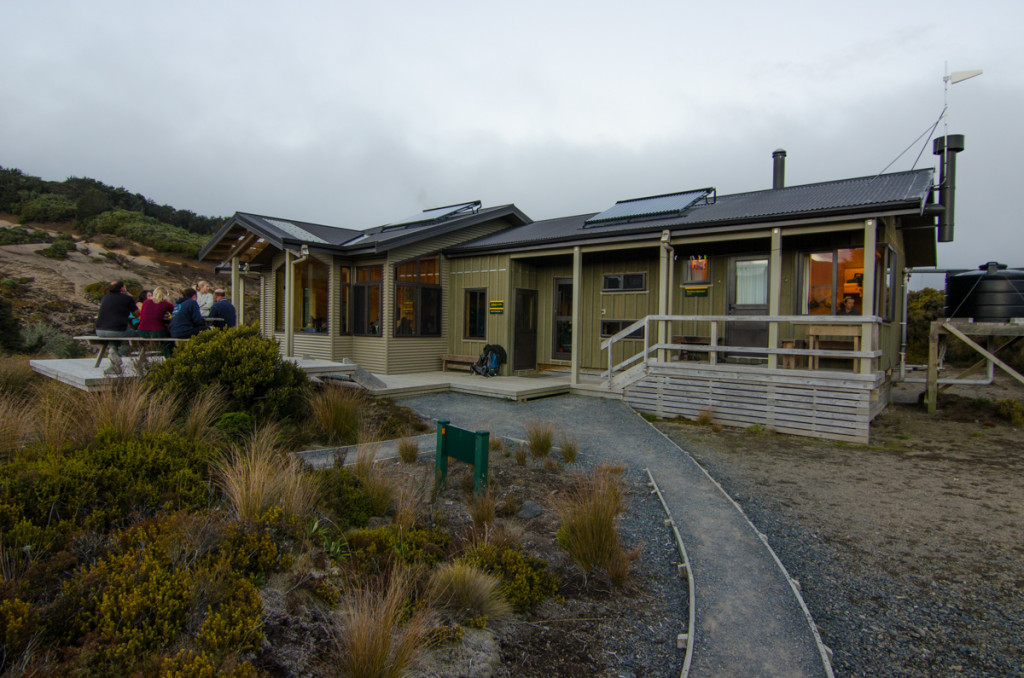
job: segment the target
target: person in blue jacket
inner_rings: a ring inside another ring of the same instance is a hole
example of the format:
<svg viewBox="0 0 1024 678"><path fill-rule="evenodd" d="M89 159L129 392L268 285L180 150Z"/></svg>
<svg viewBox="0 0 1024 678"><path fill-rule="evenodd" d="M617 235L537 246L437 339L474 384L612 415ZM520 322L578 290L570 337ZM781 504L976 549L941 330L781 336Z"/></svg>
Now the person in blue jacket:
<svg viewBox="0 0 1024 678"><path fill-rule="evenodd" d="M189 338L208 328L196 300L196 291L191 288L186 288L179 299L175 303L176 309L168 325L168 332L172 338Z"/></svg>
<svg viewBox="0 0 1024 678"><path fill-rule="evenodd" d="M210 309L208 319L220 318L224 321L223 325L227 328L232 328L236 326L237 320L236 310L232 303L227 300L225 290L218 288L213 292L214 302Z"/></svg>

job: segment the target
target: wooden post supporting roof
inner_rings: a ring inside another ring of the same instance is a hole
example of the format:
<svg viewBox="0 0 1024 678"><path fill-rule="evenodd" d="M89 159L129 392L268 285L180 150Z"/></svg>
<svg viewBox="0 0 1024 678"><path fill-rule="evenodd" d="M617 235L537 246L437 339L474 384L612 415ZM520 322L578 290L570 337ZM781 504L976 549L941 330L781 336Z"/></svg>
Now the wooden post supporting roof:
<svg viewBox="0 0 1024 678"><path fill-rule="evenodd" d="M282 292L285 296L284 302L285 318L285 325L284 329L285 335L285 357L292 357L294 353L294 301L293 297L294 273L293 256L291 251L286 249L285 252L285 277L284 288Z"/></svg>
<svg viewBox="0 0 1024 678"><path fill-rule="evenodd" d="M776 227L771 230L771 246L769 264L769 316L780 316L781 296L782 260L781 229ZM776 350L779 346L779 322L771 321L768 326L768 347ZM771 352L768 356L768 368L773 369L778 368L778 356Z"/></svg>
<svg viewBox="0 0 1024 678"><path fill-rule="evenodd" d="M243 312L244 300L244 291L239 269L239 257L236 255L231 258L231 301L236 310L237 322L238 326L244 324Z"/></svg>
<svg viewBox="0 0 1024 678"><path fill-rule="evenodd" d="M669 230L663 230L661 236L661 244L659 248L659 276L658 285L659 289L658 304L658 315L668 315L670 311L669 304L669 270L671 266L670 252L671 248L671 236ZM664 321L657 321L657 344L664 344L668 342L667 326ZM657 360L664 363L667 359L668 353L665 349L659 349L657 353Z"/></svg>
<svg viewBox="0 0 1024 678"><path fill-rule="evenodd" d="M876 219L866 219L864 229L864 242L862 296L861 304L862 308L862 316L877 316L875 291L876 269L877 223ZM874 328L873 324L865 323L861 325L861 335L860 346L868 350L873 350ZM873 360L869 358L860 359L860 373L865 374L871 373L873 368L872 364Z"/></svg>
<svg viewBox="0 0 1024 678"><path fill-rule="evenodd" d="M573 250L572 316L571 343L571 362L570 383L575 386L579 384L579 376L581 337L580 337L582 326L581 320L582 314L581 294L582 278L582 254L580 246L575 246Z"/></svg>

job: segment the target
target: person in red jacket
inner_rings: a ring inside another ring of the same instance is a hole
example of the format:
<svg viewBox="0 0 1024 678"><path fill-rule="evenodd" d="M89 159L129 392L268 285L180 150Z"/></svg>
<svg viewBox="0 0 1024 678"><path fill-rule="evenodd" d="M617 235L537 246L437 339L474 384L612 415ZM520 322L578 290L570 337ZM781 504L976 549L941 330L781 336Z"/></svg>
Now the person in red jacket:
<svg viewBox="0 0 1024 678"><path fill-rule="evenodd" d="M168 300L168 292L166 288L159 286L153 290L151 298L147 299L142 303L138 332L140 337L149 338L165 338L170 336L166 326L174 305ZM168 358L171 353L171 346L166 342L162 353Z"/></svg>

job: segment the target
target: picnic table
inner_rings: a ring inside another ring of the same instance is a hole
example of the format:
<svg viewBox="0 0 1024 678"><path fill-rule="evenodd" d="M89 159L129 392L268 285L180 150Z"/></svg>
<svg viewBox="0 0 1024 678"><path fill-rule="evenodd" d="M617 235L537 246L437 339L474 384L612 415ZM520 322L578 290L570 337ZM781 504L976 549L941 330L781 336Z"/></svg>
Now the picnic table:
<svg viewBox="0 0 1024 678"><path fill-rule="evenodd" d="M86 342L94 346L100 347L93 367L99 367L103 358L107 356L110 345L126 341L130 346L137 347L139 352L138 356L140 360L145 360L147 351L161 344L172 344L188 340L184 338L173 338L169 337L163 338L129 337L101 337L93 335L75 336L74 339Z"/></svg>

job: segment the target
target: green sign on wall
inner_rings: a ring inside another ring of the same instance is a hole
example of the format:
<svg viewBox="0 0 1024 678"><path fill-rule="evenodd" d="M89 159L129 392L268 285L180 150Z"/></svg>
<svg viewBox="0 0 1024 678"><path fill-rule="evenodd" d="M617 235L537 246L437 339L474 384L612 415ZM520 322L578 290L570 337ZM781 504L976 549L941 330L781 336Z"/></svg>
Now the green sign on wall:
<svg viewBox="0 0 1024 678"><path fill-rule="evenodd" d="M502 314L504 311L504 300L490 300L489 303L489 310L490 314Z"/></svg>

